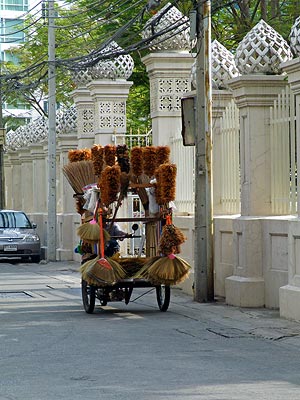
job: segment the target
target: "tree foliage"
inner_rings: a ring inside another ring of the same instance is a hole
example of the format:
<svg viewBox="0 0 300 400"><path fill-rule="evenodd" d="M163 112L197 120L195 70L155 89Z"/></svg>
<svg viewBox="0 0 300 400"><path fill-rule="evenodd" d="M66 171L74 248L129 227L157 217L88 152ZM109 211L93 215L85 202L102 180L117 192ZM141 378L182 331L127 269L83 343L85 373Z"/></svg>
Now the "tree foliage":
<svg viewBox="0 0 300 400"><path fill-rule="evenodd" d="M76 2L70 1L69 7L63 8L56 4L55 30L56 34L56 60L70 60L70 65L76 66L76 59L89 53L100 47L112 37L124 49L130 43L136 43L142 39L142 28L155 11L151 10L146 10L125 29L129 22L133 20L145 6L148 1L106 1L92 2L88 0L80 0ZM29 15L24 24L27 41L19 47L11 49L11 54L19 60L18 64L9 63L5 66L8 73L13 75L15 79L4 81L5 99L11 103L16 103L20 101L29 103L41 114L45 114L45 110L41 106L41 99L47 97L48 86L47 81L48 35L47 12L39 17ZM300 13L300 0L237 0L233 1L215 0L212 4L212 39L216 39L231 51L234 52L237 45L251 28L262 18L287 39L292 25L295 19ZM146 130L150 128L149 84L148 77L141 59L148 52L145 48L130 53L136 63L131 79L133 83L127 104L128 126L135 130L139 128ZM58 102L67 105L72 103L71 93L75 86L67 64L58 64L56 75L57 89L56 93ZM197 7L198 0L175 0L171 1L186 15L189 15L190 10ZM162 0L159 8L164 6L168 1ZM18 73L25 70L23 74Z"/></svg>

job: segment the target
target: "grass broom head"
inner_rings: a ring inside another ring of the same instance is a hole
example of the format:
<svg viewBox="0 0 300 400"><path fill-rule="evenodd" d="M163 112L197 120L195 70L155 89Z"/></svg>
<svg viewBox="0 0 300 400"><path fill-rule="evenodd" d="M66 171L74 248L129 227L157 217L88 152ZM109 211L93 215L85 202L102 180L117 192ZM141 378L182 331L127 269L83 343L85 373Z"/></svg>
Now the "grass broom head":
<svg viewBox="0 0 300 400"><path fill-rule="evenodd" d="M166 256L156 256L152 258L149 262L145 264L141 271L137 275L138 278L143 278L150 281L152 284L157 285L163 284L168 285L175 285L185 280L188 276L190 272L191 267L186 261L179 257L173 254Z"/></svg>
<svg viewBox="0 0 300 400"><path fill-rule="evenodd" d="M112 268L105 258L103 259L98 256L93 259L88 261L81 266L80 270L82 275L82 279L84 279L88 284L97 286L101 286L110 285L114 284L117 280Z"/></svg>
<svg viewBox="0 0 300 400"><path fill-rule="evenodd" d="M77 235L84 241L93 244L98 242L100 237L100 228L95 219L92 219L91 221L84 223L78 227L77 231Z"/></svg>
<svg viewBox="0 0 300 400"><path fill-rule="evenodd" d="M93 161L89 160L70 162L64 166L63 166L62 170L64 175L68 181L74 192L78 194L83 193L83 188L89 184L93 184L93 183L97 182L97 178L94 172Z"/></svg>

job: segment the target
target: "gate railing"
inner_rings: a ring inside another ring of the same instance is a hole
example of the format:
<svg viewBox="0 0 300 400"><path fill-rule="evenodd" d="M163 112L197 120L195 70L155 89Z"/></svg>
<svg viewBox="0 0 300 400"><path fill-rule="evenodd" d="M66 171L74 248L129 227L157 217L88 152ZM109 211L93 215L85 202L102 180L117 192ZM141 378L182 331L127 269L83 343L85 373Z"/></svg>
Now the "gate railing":
<svg viewBox="0 0 300 400"><path fill-rule="evenodd" d="M221 197L222 211L227 214L236 214L240 213L240 167L239 144L239 111L233 99L225 110L220 120L221 148L220 154L221 160L221 174L222 178Z"/></svg>
<svg viewBox="0 0 300 400"><path fill-rule="evenodd" d="M297 212L297 168L296 131L295 98L290 88L286 87L274 102L274 106L270 108L270 135L271 157L271 196L272 212L279 215L294 214Z"/></svg>
<svg viewBox="0 0 300 400"><path fill-rule="evenodd" d="M136 146L150 146L152 143L152 132L151 130L145 133L142 133L138 130L135 134L131 129L130 132L125 134L118 134L114 133L112 137L112 140L115 145L122 145L126 144L129 149Z"/></svg>

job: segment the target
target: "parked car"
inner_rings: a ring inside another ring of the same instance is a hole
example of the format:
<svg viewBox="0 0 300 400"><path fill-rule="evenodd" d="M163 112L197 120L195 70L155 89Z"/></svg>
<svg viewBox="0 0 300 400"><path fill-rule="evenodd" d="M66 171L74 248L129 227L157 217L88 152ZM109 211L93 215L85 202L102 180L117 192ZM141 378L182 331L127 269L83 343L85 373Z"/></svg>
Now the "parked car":
<svg viewBox="0 0 300 400"><path fill-rule="evenodd" d="M20 258L23 260L27 260L31 259L32 262L38 263L41 258L41 250L40 239L35 230L36 224L31 223L29 219L25 213L21 211L7 210L0 210L0 259L13 258Z"/></svg>

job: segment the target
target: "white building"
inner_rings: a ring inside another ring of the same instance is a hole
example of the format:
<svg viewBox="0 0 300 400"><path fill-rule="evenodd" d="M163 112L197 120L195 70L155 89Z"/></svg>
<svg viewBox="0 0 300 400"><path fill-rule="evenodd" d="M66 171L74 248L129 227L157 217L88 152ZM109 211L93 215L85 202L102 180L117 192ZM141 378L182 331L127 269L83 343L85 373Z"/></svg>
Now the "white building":
<svg viewBox="0 0 300 400"><path fill-rule="evenodd" d="M17 63L17 60L10 50L12 47L17 46L24 41L25 37L24 33L21 28L22 22L30 10L33 6L29 0L0 0L0 63L9 61ZM30 106L23 103L16 105L5 103L3 103L3 116L13 116L21 119L20 123L24 124L30 121L31 115Z"/></svg>

